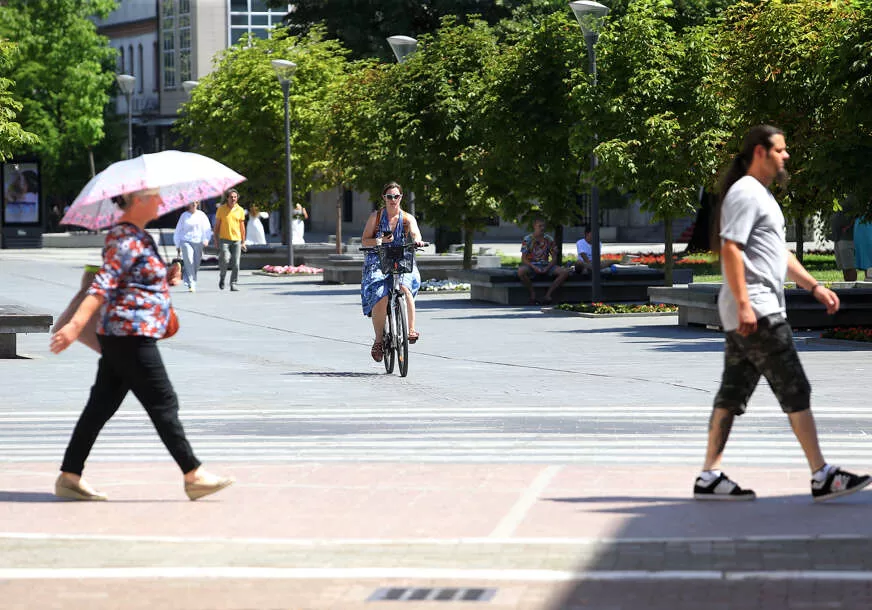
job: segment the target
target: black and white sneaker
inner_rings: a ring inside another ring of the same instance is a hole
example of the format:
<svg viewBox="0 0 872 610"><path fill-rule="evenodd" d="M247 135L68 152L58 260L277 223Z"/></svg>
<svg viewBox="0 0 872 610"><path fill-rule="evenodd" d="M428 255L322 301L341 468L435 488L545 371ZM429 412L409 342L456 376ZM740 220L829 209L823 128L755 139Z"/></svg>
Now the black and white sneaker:
<svg viewBox="0 0 872 610"><path fill-rule="evenodd" d="M872 478L868 475L859 476L836 467L832 467L823 481L818 481L812 478L811 485L813 499L817 502L851 494L861 490L872 483Z"/></svg>
<svg viewBox="0 0 872 610"><path fill-rule="evenodd" d="M697 477L694 486L694 499L698 500L713 501L748 501L755 500L756 496L755 492L749 489L743 489L733 481L724 473L720 473L717 477L707 482L701 476Z"/></svg>

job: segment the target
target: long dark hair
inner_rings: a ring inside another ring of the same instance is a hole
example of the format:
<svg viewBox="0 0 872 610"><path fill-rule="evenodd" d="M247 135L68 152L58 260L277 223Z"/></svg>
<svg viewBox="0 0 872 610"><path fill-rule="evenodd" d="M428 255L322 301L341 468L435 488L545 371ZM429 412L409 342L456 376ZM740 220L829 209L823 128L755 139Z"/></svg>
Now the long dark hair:
<svg viewBox="0 0 872 610"><path fill-rule="evenodd" d="M728 191L733 184L746 175L753 158L756 146L761 145L768 151L773 147L772 136L777 135L783 135L783 131L770 125L758 125L751 128L745 135L740 152L736 155L723 175L719 185L719 193L712 220L711 243L711 250L718 254L720 250L720 234L722 205Z"/></svg>

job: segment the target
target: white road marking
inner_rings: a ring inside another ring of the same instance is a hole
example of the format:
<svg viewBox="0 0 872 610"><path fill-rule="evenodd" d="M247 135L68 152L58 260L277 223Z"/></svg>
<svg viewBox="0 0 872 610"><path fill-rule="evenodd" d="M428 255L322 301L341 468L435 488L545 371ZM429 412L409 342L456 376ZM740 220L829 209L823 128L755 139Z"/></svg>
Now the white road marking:
<svg viewBox="0 0 872 610"><path fill-rule="evenodd" d="M0 580L25 580L184 579L268 579L301 580L342 579L348 580L369 579L406 579L493 582L640 581L691 580L717 581L762 580L782 581L787 580L872 581L872 572L866 571L719 571L715 570L683 571L578 571L523 569L467 569L415 568L275 568L253 567L130 567L126 568L46 568L0 569Z"/></svg>
<svg viewBox="0 0 872 610"><path fill-rule="evenodd" d="M538 474L534 480L522 493L516 502L491 533L491 537L504 538L511 536L526 516L529 511L539 500L541 495L562 468L562 466L553 465L545 468Z"/></svg>

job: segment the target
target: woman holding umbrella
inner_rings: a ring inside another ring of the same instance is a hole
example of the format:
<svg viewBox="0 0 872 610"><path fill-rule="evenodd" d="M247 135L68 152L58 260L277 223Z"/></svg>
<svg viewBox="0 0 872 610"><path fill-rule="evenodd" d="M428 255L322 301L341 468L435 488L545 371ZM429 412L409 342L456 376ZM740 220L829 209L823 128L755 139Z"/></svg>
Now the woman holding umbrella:
<svg viewBox="0 0 872 610"><path fill-rule="evenodd" d="M97 333L101 353L96 378L87 403L72 434L55 487L56 496L78 500L106 500L107 496L91 487L82 477L85 462L100 431L117 410L129 390L133 392L148 414L161 439L184 474L184 489L191 501L216 492L233 483L233 479L214 475L204 469L191 448L178 417L178 400L159 353L157 341L166 335L171 316L168 286L180 282L178 266L169 272L145 226L158 217L162 199L158 189L145 189L114 198L122 214L107 234L102 266L71 320L52 336L50 346L52 352L58 354L71 345L94 314L98 313Z"/></svg>

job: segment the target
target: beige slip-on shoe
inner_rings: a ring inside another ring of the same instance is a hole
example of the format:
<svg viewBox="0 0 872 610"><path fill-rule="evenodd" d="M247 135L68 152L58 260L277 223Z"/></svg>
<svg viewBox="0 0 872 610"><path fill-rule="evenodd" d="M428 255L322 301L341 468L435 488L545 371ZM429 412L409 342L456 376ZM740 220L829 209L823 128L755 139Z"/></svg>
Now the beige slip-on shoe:
<svg viewBox="0 0 872 610"><path fill-rule="evenodd" d="M104 501L108 499L107 495L94 489L82 478L77 482L73 482L59 474L55 484L55 496L63 498L84 501Z"/></svg>
<svg viewBox="0 0 872 610"><path fill-rule="evenodd" d="M185 483L184 488L187 495L192 501L215 493L233 484L235 480L233 477L220 477L211 483L193 482L195 483Z"/></svg>

